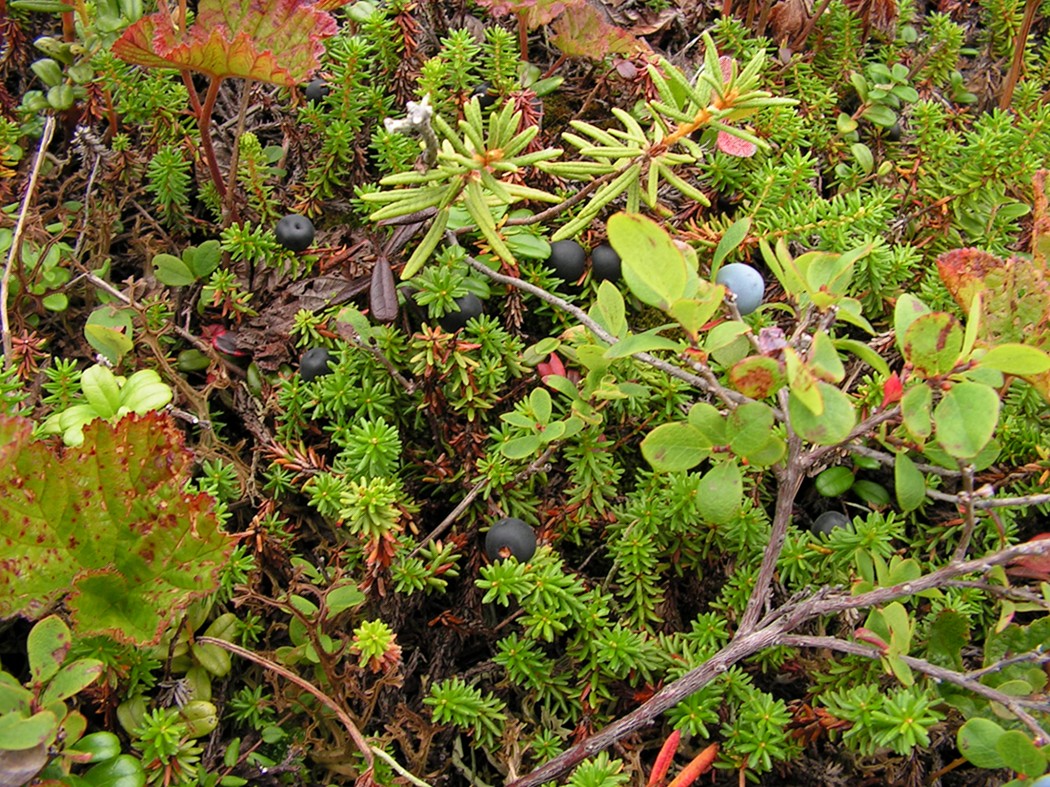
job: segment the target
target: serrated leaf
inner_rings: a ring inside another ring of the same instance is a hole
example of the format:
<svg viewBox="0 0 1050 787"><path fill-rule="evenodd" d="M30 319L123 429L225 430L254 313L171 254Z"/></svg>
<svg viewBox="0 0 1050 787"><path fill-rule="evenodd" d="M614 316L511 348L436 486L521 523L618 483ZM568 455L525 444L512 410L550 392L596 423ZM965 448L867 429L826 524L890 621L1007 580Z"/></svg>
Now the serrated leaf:
<svg viewBox="0 0 1050 787"><path fill-rule="evenodd" d="M67 600L77 634L108 634L128 643L156 643L165 626L194 600L217 589L218 574L232 550L234 541L221 531L208 496L183 493L194 460L175 425L166 416L151 414L141 417L129 416L112 425L98 420L85 428L83 446L63 450L31 439L31 423L21 419L0 419L13 438L0 448L0 616L37 617L73 589Z"/></svg>
<svg viewBox="0 0 1050 787"><path fill-rule="evenodd" d="M236 77L289 87L305 82L319 67L324 51L323 38L334 35L338 29L333 17L312 4L294 0L201 0L193 23L185 30L177 30L173 13L166 9L142 18L125 30L112 46L112 53L125 61L146 67L183 69L198 72L216 79Z"/></svg>
<svg viewBox="0 0 1050 787"><path fill-rule="evenodd" d="M951 387L944 395L932 412L937 441L948 454L958 459L974 459L991 439L998 421L1001 402L997 392L989 386L971 382L962 382Z"/></svg>
<svg viewBox="0 0 1050 787"><path fill-rule="evenodd" d="M964 248L942 254L937 261L938 271L947 288L963 310L969 312L976 298L980 295L980 323L977 346L993 347L1007 343L1022 343L1050 353L1050 289L1045 258L1028 260L1015 256L1005 260L978 249ZM1045 399L1050 400L1050 371L1025 375L1026 379L1038 390ZM1045 240L1048 223L1039 206L1033 232L1033 243L1040 232Z"/></svg>
<svg viewBox="0 0 1050 787"><path fill-rule="evenodd" d="M550 41L569 57L585 57L599 61L611 54L627 55L648 51L647 47L628 31L609 22L605 11L588 3L575 2L562 4L564 12L554 20L552 26L553 35Z"/></svg>

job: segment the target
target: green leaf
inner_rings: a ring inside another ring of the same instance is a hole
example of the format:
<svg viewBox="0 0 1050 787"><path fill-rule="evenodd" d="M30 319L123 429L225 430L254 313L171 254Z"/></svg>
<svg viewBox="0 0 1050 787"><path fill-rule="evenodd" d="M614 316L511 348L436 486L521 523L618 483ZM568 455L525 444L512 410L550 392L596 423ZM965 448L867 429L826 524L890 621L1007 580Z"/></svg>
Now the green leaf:
<svg viewBox="0 0 1050 787"><path fill-rule="evenodd" d="M762 450L773 436L774 418L773 411L766 405L756 402L749 402L738 407L730 413L726 422L726 428L730 449L739 456L747 457Z"/></svg>
<svg viewBox="0 0 1050 787"><path fill-rule="evenodd" d="M836 383L841 382L845 375L845 371L837 349L830 336L823 332L814 333L809 359L809 367L817 377L827 382Z"/></svg>
<svg viewBox="0 0 1050 787"><path fill-rule="evenodd" d="M702 282L700 286L704 291L701 297L685 298L674 301L667 311L694 339L719 309L724 299L723 287L706 282Z"/></svg>
<svg viewBox="0 0 1050 787"><path fill-rule="evenodd" d="M111 418L115 416L120 406L120 386L115 376L107 367L95 364L82 372L81 387L88 404L92 407L98 416L104 418Z"/></svg>
<svg viewBox="0 0 1050 787"><path fill-rule="evenodd" d="M544 443L538 435L526 435L524 436L510 439L500 445L500 451L506 458L514 460L523 458L534 455Z"/></svg>
<svg viewBox="0 0 1050 787"><path fill-rule="evenodd" d="M737 338L750 331L750 327L745 323L738 321L724 321L707 333L704 344L704 348L708 353L712 353L733 343ZM720 297L724 299L724 287Z"/></svg>
<svg viewBox="0 0 1050 787"><path fill-rule="evenodd" d="M898 452L895 457L894 474L895 493L899 505L902 511L909 512L919 507L925 500L926 485L924 476L905 452Z"/></svg>
<svg viewBox="0 0 1050 787"><path fill-rule="evenodd" d="M660 326L638 334L629 334L608 348L605 352L605 357L610 360L622 358L643 352L650 352L656 350L668 350L675 351L679 349L679 343L658 334L670 326Z"/></svg>
<svg viewBox="0 0 1050 787"><path fill-rule="evenodd" d="M1016 343L1007 343L992 347L978 362L980 366L993 368L1006 374L1018 376L1037 375L1050 371L1050 354L1032 346Z"/></svg>
<svg viewBox="0 0 1050 787"><path fill-rule="evenodd" d="M974 459L990 441L997 425L1001 402L995 389L979 383L963 382L952 386L944 395L933 411L933 418L937 441L948 454L959 459Z"/></svg>
<svg viewBox="0 0 1050 787"><path fill-rule="evenodd" d="M874 350L868 344L851 339L835 339L833 343L838 350L846 351L855 355L886 378L892 373L886 361Z"/></svg>
<svg viewBox="0 0 1050 787"><path fill-rule="evenodd" d="M856 412L851 398L839 389L825 382L816 382L824 404L823 413L817 416L792 390L789 396L789 414L791 426L799 436L808 441L820 445L834 445L844 441L849 435L856 424Z"/></svg>
<svg viewBox="0 0 1050 787"><path fill-rule="evenodd" d="M1027 734L1018 730L1010 730L1003 733L996 742L996 750L1002 757L1005 766L1016 772L1032 776L1041 776L1047 771L1047 758L1039 748L1035 746Z"/></svg>
<svg viewBox="0 0 1050 787"><path fill-rule="evenodd" d="M54 702L62 701L77 694L95 682L103 674L104 666L102 662L96 659L81 658L63 667L47 686L40 699L41 705L47 706Z"/></svg>
<svg viewBox="0 0 1050 787"><path fill-rule="evenodd" d="M161 253L154 256L152 263L155 277L163 284L174 287L187 286L192 284L198 279L189 266L181 259L173 255L165 253Z"/></svg>
<svg viewBox="0 0 1050 787"><path fill-rule="evenodd" d="M130 755L122 754L117 757L97 764L87 771L81 778L91 787L143 787L146 783L146 775L140 760Z"/></svg>
<svg viewBox="0 0 1050 787"><path fill-rule="evenodd" d="M920 316L932 313L930 309L917 298L909 293L904 293L899 296L895 305L894 316L894 328L898 349L903 350L903 343L904 337L911 323Z"/></svg>
<svg viewBox="0 0 1050 787"><path fill-rule="evenodd" d="M90 754L91 759L88 761L94 763L112 759L119 755L121 751L121 741L114 733L102 731L89 734L76 741L73 747L66 750L78 753Z"/></svg>
<svg viewBox="0 0 1050 787"><path fill-rule="evenodd" d="M0 715L0 750L17 751L29 749L42 744L48 744L53 741L58 730L59 725L55 714L50 711L41 711L28 718L16 711Z"/></svg>
<svg viewBox="0 0 1050 787"><path fill-rule="evenodd" d="M904 394L901 401L902 414L905 425L914 437L921 439L928 437L932 432L932 391L925 383L910 387Z"/></svg>
<svg viewBox="0 0 1050 787"><path fill-rule="evenodd" d="M222 258L221 243L217 240L210 240L202 243L198 246L186 248L182 253L182 257L195 279L202 279L209 276L218 266Z"/></svg>
<svg viewBox="0 0 1050 787"><path fill-rule="evenodd" d="M367 598L354 582L345 582L329 590L325 597L326 603L326 618L332 618L344 611L361 605Z"/></svg>
<svg viewBox="0 0 1050 787"><path fill-rule="evenodd" d="M173 399L173 390L163 382L157 372L150 369L135 372L124 384L121 390L119 400L119 408L141 415L151 411L158 410L167 405Z"/></svg>
<svg viewBox="0 0 1050 787"><path fill-rule="evenodd" d="M942 376L952 371L960 359L964 337L964 329L954 316L943 312L935 312L917 317L908 327L904 335L902 352L906 360L914 366L917 371L927 377Z"/></svg>
<svg viewBox="0 0 1050 787"><path fill-rule="evenodd" d="M962 668L961 650L969 640L969 624L966 617L953 610L946 609L940 611L929 627L927 635L927 649L928 659L935 664L958 670Z"/></svg>
<svg viewBox="0 0 1050 787"><path fill-rule="evenodd" d="M714 524L726 524L734 518L742 505L743 497L743 478L739 467L735 462L727 461L718 463L702 477L697 487L698 493L696 500L696 506L703 519Z"/></svg>
<svg viewBox="0 0 1050 787"><path fill-rule="evenodd" d="M715 249L711 265L711 278L715 277L722 263L746 238L751 226L751 217L744 217L736 221L726 230Z"/></svg>
<svg viewBox="0 0 1050 787"><path fill-rule="evenodd" d="M114 364L119 364L124 355L131 351L134 345L132 339L134 332L133 325L134 311L126 308L117 309L107 305L96 308L89 316L84 327L85 337L91 346Z"/></svg>
<svg viewBox="0 0 1050 787"><path fill-rule="evenodd" d="M876 125L885 128L891 128L897 121L897 114L891 109L883 105L875 104L870 106L863 112L861 116Z"/></svg>
<svg viewBox="0 0 1050 787"><path fill-rule="evenodd" d="M642 455L657 472L671 472L691 469L709 456L711 444L699 429L687 422L676 422L659 425L649 433L641 443Z"/></svg>
<svg viewBox="0 0 1050 787"><path fill-rule="evenodd" d="M840 465L824 469L814 480L816 489L823 497L836 498L840 497L850 490L856 480L853 471L849 468Z"/></svg>
<svg viewBox="0 0 1050 787"><path fill-rule="evenodd" d="M1005 732L1002 727L990 720L982 718L971 718L959 730L957 734L957 744L960 752L970 763L979 767L993 770L1005 767L1005 762L997 747L998 740Z"/></svg>
<svg viewBox="0 0 1050 787"><path fill-rule="evenodd" d="M691 407L687 415L688 423L697 428L703 437L704 442L710 446L726 444L728 440L725 417L714 406L704 402L699 402Z"/></svg>
<svg viewBox="0 0 1050 787"><path fill-rule="evenodd" d="M602 281L598 288L596 301L590 311L589 315L612 335L622 339L627 334L628 326L625 317L625 304L622 295L617 287L609 281Z"/></svg>
<svg viewBox="0 0 1050 787"><path fill-rule="evenodd" d="M51 445L31 440L32 424L22 419L0 419L0 433L6 431L13 438L0 447L0 618L18 614L35 618L70 592L67 602L78 635L107 634L129 643L155 643L166 626L195 600L218 588L218 574L233 549L233 540L220 530L210 497L183 493L195 460L174 423L165 416L152 414L142 417L127 417L112 425L97 420L84 429L84 445L57 453Z"/></svg>
<svg viewBox="0 0 1050 787"><path fill-rule="evenodd" d="M667 311L674 302L686 296L689 274L685 257L662 227L647 217L637 214L617 213L610 218L607 224L609 241L621 258L624 279L634 295L647 304Z"/></svg>
<svg viewBox="0 0 1050 787"><path fill-rule="evenodd" d="M176 16L165 9L140 19L124 31L112 46L113 54L128 62L149 68L173 68L198 72L219 80L233 77L290 87L306 81L319 67L324 51L323 38L333 35L339 30L334 18L316 5L285 0L200 0L193 23L184 31L175 27Z"/></svg>
<svg viewBox="0 0 1050 787"><path fill-rule="evenodd" d="M50 615L37 623L30 632L27 639L27 653L29 661L31 678L34 684L42 684L52 679L58 672L71 646L71 632L62 619L55 615Z"/></svg>

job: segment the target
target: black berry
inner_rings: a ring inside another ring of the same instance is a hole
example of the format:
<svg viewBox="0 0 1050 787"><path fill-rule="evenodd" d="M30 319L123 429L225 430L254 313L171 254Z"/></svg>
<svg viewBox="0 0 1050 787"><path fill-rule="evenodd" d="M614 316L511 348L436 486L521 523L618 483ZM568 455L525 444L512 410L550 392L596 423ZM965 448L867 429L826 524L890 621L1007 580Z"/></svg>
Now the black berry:
<svg viewBox="0 0 1050 787"><path fill-rule="evenodd" d="M474 293L468 293L464 296L455 299L456 309L442 316L438 322L442 329L450 333L454 332L464 327L470 319L479 316L483 313L483 303Z"/></svg>
<svg viewBox="0 0 1050 787"><path fill-rule="evenodd" d="M314 103L319 101L329 94L330 88L324 79L318 78L309 82L305 88L304 93L305 97L309 102Z"/></svg>
<svg viewBox="0 0 1050 787"><path fill-rule="evenodd" d="M811 531L815 534L822 534L829 535L834 529L848 527L850 523L850 519L845 515L837 511L827 511L817 517L811 526Z"/></svg>
<svg viewBox="0 0 1050 787"><path fill-rule="evenodd" d="M621 276L621 258L609 243L603 243L593 249L591 253L592 274L595 280L617 282Z"/></svg>
<svg viewBox="0 0 1050 787"><path fill-rule="evenodd" d="M304 251L312 244L315 234L314 224L307 217L296 214L289 214L280 219L277 224L275 230L276 239L280 245L294 252Z"/></svg>
<svg viewBox="0 0 1050 787"><path fill-rule="evenodd" d="M502 559L509 556L513 556L520 562L526 561L532 557L536 550L537 543L535 531L523 521L516 518L503 518L492 525L485 538L485 551L488 557L493 561Z"/></svg>
<svg viewBox="0 0 1050 787"><path fill-rule="evenodd" d="M332 354L325 348L312 348L304 353L301 358L299 371L302 379L308 382L331 373Z"/></svg>
<svg viewBox="0 0 1050 787"><path fill-rule="evenodd" d="M478 84L472 91L471 97L477 97L481 109L487 109L493 106L496 102L498 98L496 94L492 92L492 84L486 81Z"/></svg>
<svg viewBox="0 0 1050 787"><path fill-rule="evenodd" d="M579 280L585 269L586 252L582 246L574 240L567 239L555 242L550 245L551 249L550 255L547 260L547 264L554 272L558 278L567 283L573 283Z"/></svg>

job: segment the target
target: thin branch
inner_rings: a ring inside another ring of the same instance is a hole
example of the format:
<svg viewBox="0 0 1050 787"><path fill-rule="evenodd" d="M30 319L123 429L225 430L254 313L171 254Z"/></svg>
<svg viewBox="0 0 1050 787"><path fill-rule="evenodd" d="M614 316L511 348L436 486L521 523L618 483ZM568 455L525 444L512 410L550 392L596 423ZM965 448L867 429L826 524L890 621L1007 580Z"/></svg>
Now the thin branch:
<svg viewBox="0 0 1050 787"><path fill-rule="evenodd" d="M982 683L968 675L936 665L922 659L901 655L900 660L911 668L936 680L950 683L1008 708L1035 736L1038 745L1050 741L1050 735L1023 706L1028 706L1043 712L1050 711L1050 704L1022 700L999 691ZM829 649L879 660L883 654L877 647L842 640L832 637L810 636L786 636L781 638L778 644L797 647Z"/></svg>
<svg viewBox="0 0 1050 787"><path fill-rule="evenodd" d="M39 175L46 152L50 144L56 125L55 115L47 115L32 167L28 184L25 192L0 283L0 329L4 353L4 369L12 362L12 349L8 308L10 278L14 264L21 264L21 241L25 230L26 218L35 195Z"/></svg>
<svg viewBox="0 0 1050 787"><path fill-rule="evenodd" d="M962 469L963 494L959 496L962 502L963 510L964 524L959 542L953 554L953 560L958 561L964 558L968 550L973 533L976 527L976 519L974 507L974 466L967 463Z"/></svg>
<svg viewBox="0 0 1050 787"><path fill-rule="evenodd" d="M585 759L609 747L624 737L653 723L657 717L706 685L738 662L766 648L780 644L787 636L809 620L854 609L873 607L944 585L953 578L968 574L983 573L1021 557L1036 555L1050 555L1050 538L1013 546L982 558L951 564L912 581L853 596L847 592L824 588L803 601L787 603L764 617L752 631L739 631L727 645L705 662L663 688L635 710L562 753L537 770L511 783L508 787L537 787L547 781L554 780Z"/></svg>
<svg viewBox="0 0 1050 787"><path fill-rule="evenodd" d="M599 340L610 345L615 345L620 341L587 315L583 310L543 289L519 278L499 273L489 268L468 254L466 258L469 265L477 271L499 283L525 291L569 314L590 330ZM735 406L753 401L749 398L722 386L708 368L703 376L685 371L679 367L645 352L640 352L632 355L636 359L656 368L701 390L715 395L728 405ZM455 237L446 232L450 243L455 243Z"/></svg>

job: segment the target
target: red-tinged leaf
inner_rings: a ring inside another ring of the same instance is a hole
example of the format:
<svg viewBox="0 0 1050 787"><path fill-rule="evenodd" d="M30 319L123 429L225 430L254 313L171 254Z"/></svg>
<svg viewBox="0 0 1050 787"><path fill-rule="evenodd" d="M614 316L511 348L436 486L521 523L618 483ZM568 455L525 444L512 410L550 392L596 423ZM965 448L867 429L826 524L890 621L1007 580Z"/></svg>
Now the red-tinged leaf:
<svg viewBox="0 0 1050 787"><path fill-rule="evenodd" d="M574 1L552 0L477 0L480 6L488 8L493 16L503 16L511 14L519 15L524 21L527 28L532 29L549 23L564 11L567 5Z"/></svg>
<svg viewBox="0 0 1050 787"><path fill-rule="evenodd" d="M884 653L888 651L889 645L883 638L869 628L861 627L854 630L854 638L859 641L868 643L876 647Z"/></svg>
<svg viewBox="0 0 1050 787"><path fill-rule="evenodd" d="M196 599L217 589L219 572L233 549L233 540L221 530L210 497L182 492L191 472L192 454L185 449L180 432L168 416L152 413L142 417L129 416L112 425L99 419L85 428L83 445L67 449L31 439L32 423L25 419L0 418L0 616L39 617L65 596L78 634L107 634L130 643L156 643L168 623Z"/></svg>
<svg viewBox="0 0 1050 787"><path fill-rule="evenodd" d="M676 729L666 739L656 759L646 787L658 787L663 785L665 777L679 746L681 736L681 732Z"/></svg>
<svg viewBox="0 0 1050 787"><path fill-rule="evenodd" d="M691 787L699 777L712 768L719 749L718 743L712 743L697 755L677 776L668 787Z"/></svg>
<svg viewBox="0 0 1050 787"><path fill-rule="evenodd" d="M753 143L735 136L724 131L719 131L717 138L716 144L719 150L725 154L737 157L751 157L756 153L757 147Z"/></svg>
<svg viewBox="0 0 1050 787"><path fill-rule="evenodd" d="M1050 555L1029 555L1016 558L1011 561L1006 570L1007 574L1011 576L1050 582ZM1032 538L1030 542L1050 539L1050 533L1041 533Z"/></svg>
<svg viewBox="0 0 1050 787"><path fill-rule="evenodd" d="M979 346L989 346L1011 342L1023 343L1050 352L1050 278L1044 264L1015 257L1005 260L978 249L964 248L942 254L937 261L939 273L947 288L964 312L969 312L971 302L977 294L981 295ZM1046 399L1050 400L1050 371L1025 377Z"/></svg>
<svg viewBox="0 0 1050 787"><path fill-rule="evenodd" d="M188 69L217 79L237 77L286 86L292 86L306 81L319 67L324 50L323 39L338 32L336 22L329 14L310 3L299 0L201 0L195 22L185 31L177 30L170 14L162 11L143 18L128 28L113 45L113 52L123 60L147 67Z"/></svg>
<svg viewBox="0 0 1050 787"><path fill-rule="evenodd" d="M894 371L886 380L883 387L884 397L879 409L884 409L890 405L900 401L903 395L903 386L900 378Z"/></svg>
<svg viewBox="0 0 1050 787"><path fill-rule="evenodd" d="M552 24L552 42L565 55L571 57L583 57L602 61L608 54L629 55L647 51L645 44L626 30L611 23L604 10L588 3L584 0L577 0L566 5L564 11Z"/></svg>

